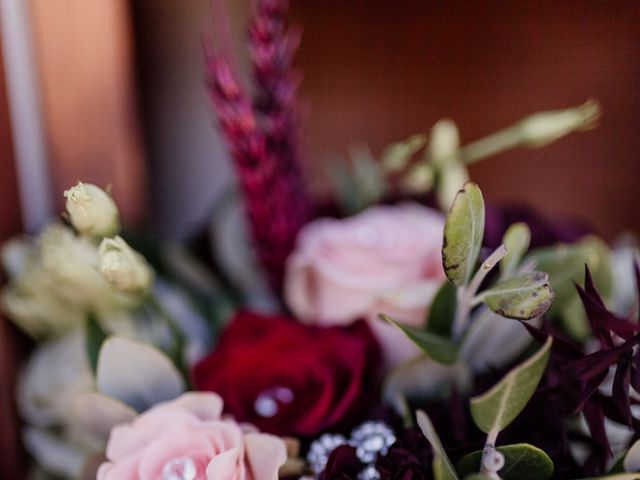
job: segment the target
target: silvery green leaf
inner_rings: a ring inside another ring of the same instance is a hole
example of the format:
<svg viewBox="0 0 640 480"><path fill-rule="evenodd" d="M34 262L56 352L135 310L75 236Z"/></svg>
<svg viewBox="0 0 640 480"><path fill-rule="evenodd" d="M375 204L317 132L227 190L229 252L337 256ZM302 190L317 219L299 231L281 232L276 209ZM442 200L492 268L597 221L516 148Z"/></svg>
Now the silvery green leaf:
<svg viewBox="0 0 640 480"><path fill-rule="evenodd" d="M502 278L507 278L515 272L521 260L526 253L529 247L531 236L530 228L524 222L519 222L511 225L507 230L504 235L502 242L507 249L507 253L500 263L501 274Z"/></svg>
<svg viewBox="0 0 640 480"><path fill-rule="evenodd" d="M574 244L558 244L552 247L537 249L529 253L525 258L525 262L535 262L537 269L546 272L549 276L551 286L554 292L555 298L550 308L550 314L560 318L563 325L574 339L583 340L590 330L575 287L574 282L581 285L584 281L584 265L588 264L598 290L607 299L611 289L611 283L610 252L608 246L600 239L594 236L588 236Z"/></svg>
<svg viewBox="0 0 640 480"><path fill-rule="evenodd" d="M472 417L479 429L486 433L492 432L496 433L507 427L522 411L535 391L545 370L550 354L550 350L552 343L552 337L548 337L544 345L533 355L525 361L511 370L500 382L483 394L472 398L470 403Z"/></svg>
<svg viewBox="0 0 640 480"><path fill-rule="evenodd" d="M380 318L394 326L403 332L408 339L410 340L435 361L446 364L452 364L457 360L458 350L457 345L450 341L448 338L440 336L418 328L408 326L397 322L386 315L381 314Z"/></svg>
<svg viewBox="0 0 640 480"><path fill-rule="evenodd" d="M600 239L594 236L588 236L574 244L559 244L549 247L534 250L526 256L525 262L534 261L537 269L548 273L552 287L556 294L558 307L567 299L577 294L575 290L574 283L582 284L584 280L584 264L588 264L597 286L602 295L607 295L610 285L609 250L606 244Z"/></svg>
<svg viewBox="0 0 640 480"><path fill-rule="evenodd" d="M111 336L104 341L99 353L96 376L97 387L100 392L115 398L137 410L142 411L161 401L170 400L179 396L185 389L184 381L176 368L169 358L159 350L149 345L122 337Z"/></svg>
<svg viewBox="0 0 640 480"><path fill-rule="evenodd" d="M449 211L445 225L442 253L444 270L449 280L456 286L466 285L474 273L483 238L485 221L485 213L483 196L478 186L474 182L469 182L457 194Z"/></svg>
<svg viewBox="0 0 640 480"><path fill-rule="evenodd" d="M500 478L504 480L546 480L552 476L554 471L554 466L552 461L546 453L540 449L530 444L514 444L510 445L497 447L496 450L504 456L505 463L503 468L499 472ZM464 456L456 465L457 472L462 476L470 474L479 471L483 452L479 450Z"/></svg>
<svg viewBox="0 0 640 480"><path fill-rule="evenodd" d="M521 320L527 320L541 316L546 312L554 298L553 292L549 284L548 274L541 272L530 272L517 277L505 280L482 292L479 296L490 309L501 316Z"/></svg>
<svg viewBox="0 0 640 480"><path fill-rule="evenodd" d="M433 469L435 478L439 480L458 480L456 472L446 453L439 437L430 419L424 411L418 410L416 413L417 424L433 449L434 455Z"/></svg>

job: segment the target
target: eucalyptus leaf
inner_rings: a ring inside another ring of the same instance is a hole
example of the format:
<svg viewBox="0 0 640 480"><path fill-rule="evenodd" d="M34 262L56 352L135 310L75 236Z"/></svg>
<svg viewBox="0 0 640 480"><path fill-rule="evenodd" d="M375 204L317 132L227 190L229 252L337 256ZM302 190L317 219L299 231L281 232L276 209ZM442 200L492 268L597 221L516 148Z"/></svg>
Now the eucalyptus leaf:
<svg viewBox="0 0 640 480"><path fill-rule="evenodd" d="M500 263L500 269L502 278L508 278L515 272L523 257L526 253L530 245L531 233L529 227L524 222L520 222L511 225L507 230L504 235L502 242L507 249L507 253Z"/></svg>
<svg viewBox="0 0 640 480"><path fill-rule="evenodd" d="M434 459L433 466L435 478L439 480L459 480L454 468L446 453L439 437L430 419L424 411L418 410L416 414L417 423L423 434L432 447L434 454Z"/></svg>
<svg viewBox="0 0 640 480"><path fill-rule="evenodd" d="M505 463L504 467L499 471L500 478L504 480L548 480L553 474L554 470L554 466L552 461L544 451L530 444L514 444L495 448L504 456ZM475 472L479 471L483 452L479 450L464 456L456 465L456 469L459 475L464 477Z"/></svg>
<svg viewBox="0 0 640 480"><path fill-rule="evenodd" d="M499 382L486 392L471 399L471 411L472 417L479 429L486 433L496 433L507 427L520 413L529 401L536 389L544 372L549 359L552 342L552 337L549 336L546 342L535 354L519 365L515 367Z"/></svg>
<svg viewBox="0 0 640 480"><path fill-rule="evenodd" d="M529 272L520 276L500 282L482 293L480 297L489 308L501 316L521 320L527 320L541 316L545 313L553 301L554 295L549 283L549 278L547 274L542 272Z"/></svg>
<svg viewBox="0 0 640 480"><path fill-rule="evenodd" d="M549 310L551 315L560 319L564 327L573 338L579 341L584 340L591 332L580 300L575 287L575 283L582 285L584 281L584 265L588 264L598 290L606 300L610 294L612 278L610 263L610 251L605 242L594 236L588 236L573 244L558 244L551 247L534 250L525 257L525 262L534 261L537 269L548 273L555 298Z"/></svg>
<svg viewBox="0 0 640 480"><path fill-rule="evenodd" d="M381 314L380 318L394 326L403 332L408 339L410 340L435 361L446 364L453 364L457 360L458 354L458 346L447 338L418 328L408 326L397 322L386 315Z"/></svg>
<svg viewBox="0 0 640 480"><path fill-rule="evenodd" d="M484 233L485 215L484 200L480 189L474 182L468 182L457 194L451 206L445 225L442 253L444 269L448 279L456 286L466 285L474 273Z"/></svg>
<svg viewBox="0 0 640 480"><path fill-rule="evenodd" d="M574 244L558 244L550 247L533 250L525 257L525 262L533 261L537 269L548 273L551 285L556 295L556 301L553 308L561 308L564 303L577 295L573 282L582 284L584 280L584 264L588 264L599 292L606 296L610 290L611 276L609 261L609 250L606 244L600 239L594 236L589 236Z"/></svg>
<svg viewBox="0 0 640 480"><path fill-rule="evenodd" d="M430 306L427 323L427 331L446 337L450 337L457 304L457 290L453 284L445 281L435 296Z"/></svg>
<svg viewBox="0 0 640 480"><path fill-rule="evenodd" d="M107 336L107 334L100 325L96 316L91 313L87 315L85 331L85 341L87 354L92 371L95 373L97 368L99 352L101 347Z"/></svg>

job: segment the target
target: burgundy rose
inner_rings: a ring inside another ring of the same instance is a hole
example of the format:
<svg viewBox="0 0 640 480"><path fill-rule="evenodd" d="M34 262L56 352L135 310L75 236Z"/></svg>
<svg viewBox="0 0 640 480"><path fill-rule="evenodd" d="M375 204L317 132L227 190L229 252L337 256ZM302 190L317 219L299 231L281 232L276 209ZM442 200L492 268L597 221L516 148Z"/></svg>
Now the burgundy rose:
<svg viewBox="0 0 640 480"><path fill-rule="evenodd" d="M380 354L372 334L364 322L357 322L349 327L323 327L303 325L290 318L264 316L240 311L223 334L217 347L211 354L196 365L193 371L193 380L197 389L217 392L224 400L226 411L241 421L252 423L263 431L280 435L312 436L327 429L338 429L358 420L367 401L376 398L375 386Z"/></svg>

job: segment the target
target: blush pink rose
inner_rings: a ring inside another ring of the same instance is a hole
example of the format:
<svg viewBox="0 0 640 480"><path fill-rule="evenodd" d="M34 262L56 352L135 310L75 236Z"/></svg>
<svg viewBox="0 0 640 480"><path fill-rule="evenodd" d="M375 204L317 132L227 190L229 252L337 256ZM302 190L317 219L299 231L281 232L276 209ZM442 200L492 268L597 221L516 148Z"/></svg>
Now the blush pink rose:
<svg viewBox="0 0 640 480"><path fill-rule="evenodd" d="M401 333L376 318L379 313L387 313L399 321L416 326L424 325L427 311L435 293L445 278L441 257L444 223L444 217L440 212L417 204L408 203L396 206L376 206L348 219L320 219L305 226L299 234L296 247L288 260L285 278L285 296L290 309L303 321L324 324L347 324L359 318L368 319L382 346L388 367L415 355L419 352Z"/></svg>
<svg viewBox="0 0 640 480"><path fill-rule="evenodd" d="M136 418L131 423L119 425L112 429L106 451L107 461L100 466L96 480L156 480L166 478L190 478L198 480L277 480L279 467L286 461L286 448L284 442L278 437L257 432L249 427L240 425L231 419L221 417L223 401L216 393L189 392L172 401L159 404Z"/></svg>

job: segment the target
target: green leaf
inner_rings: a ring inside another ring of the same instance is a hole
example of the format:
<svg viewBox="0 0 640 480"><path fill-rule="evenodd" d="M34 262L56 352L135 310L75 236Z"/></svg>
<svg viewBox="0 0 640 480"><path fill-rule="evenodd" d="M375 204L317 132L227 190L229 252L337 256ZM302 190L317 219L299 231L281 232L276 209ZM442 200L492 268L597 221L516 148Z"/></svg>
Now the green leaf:
<svg viewBox="0 0 640 480"><path fill-rule="evenodd" d="M399 172L405 169L410 162L412 157L422 148L426 145L427 139L426 135L422 134L415 134L402 141L390 144L383 151L380 160L381 165L389 172Z"/></svg>
<svg viewBox="0 0 640 480"><path fill-rule="evenodd" d="M504 455L505 465L499 472L500 478L504 480L548 480L553 474L554 470L554 466L552 461L546 453L540 449L530 444L514 444L495 448L497 451ZM460 459L456 466L457 471L460 476L464 476L479 471L483 452L480 450L469 454Z"/></svg>
<svg viewBox="0 0 640 480"><path fill-rule="evenodd" d="M588 236L574 244L558 244L552 247L534 250L525 258L525 262L534 261L537 269L549 273L550 283L555 295L555 299L548 312L553 316L560 318L564 327L573 338L580 341L585 339L591 332L580 300L573 282L583 285L584 277L584 264L588 264L599 292L603 295L606 301L611 288L611 273L609 256L610 252L608 246L600 239L594 236Z"/></svg>
<svg viewBox="0 0 640 480"><path fill-rule="evenodd" d="M556 301L553 308L560 308L562 304L577 295L573 282L582 284L584 280L584 264L588 264L600 293L606 295L610 288L609 248L600 238L589 236L574 244L558 244L551 247L533 250L524 261L534 261L537 269L548 273L551 285L556 295Z"/></svg>
<svg viewBox="0 0 640 480"><path fill-rule="evenodd" d="M526 320L538 317L545 313L553 301L554 295L549 283L549 278L547 274L542 272L529 272L518 277L502 281L478 295L489 308L499 315L520 320Z"/></svg>
<svg viewBox="0 0 640 480"><path fill-rule="evenodd" d="M444 270L449 280L456 286L466 285L473 275L480 250L484 232L485 217L484 202L482 194L478 186L472 182L468 182L457 194L450 209L445 225L442 253Z"/></svg>
<svg viewBox="0 0 640 480"><path fill-rule="evenodd" d="M417 424L432 447L434 454L433 468L434 472L434 477L438 480L458 480L456 472L446 453L439 437L432 423L426 413L420 409L416 413Z"/></svg>
<svg viewBox="0 0 640 480"><path fill-rule="evenodd" d="M521 260L526 253L530 245L531 233L529 227L524 222L520 222L511 225L507 230L504 235L502 242L507 249L507 253L500 263L501 274L502 278L507 278L515 272Z"/></svg>
<svg viewBox="0 0 640 480"><path fill-rule="evenodd" d="M449 282L444 282L438 291L430 307L426 329L430 332L448 338L451 334L451 329L455 314L457 302L457 290L454 285Z"/></svg>
<svg viewBox="0 0 640 480"><path fill-rule="evenodd" d="M94 373L96 372L98 361L99 351L104 341L107 337L107 333L103 330L94 314L89 313L86 320L85 339L86 350L91 368Z"/></svg>
<svg viewBox="0 0 640 480"><path fill-rule="evenodd" d="M452 364L456 362L458 354L458 346L452 342L447 338L431 333L421 329L401 324L392 319L386 315L381 314L380 318L401 330L406 336L410 340L434 360L440 363L448 364Z"/></svg>
<svg viewBox="0 0 640 480"><path fill-rule="evenodd" d="M536 389L544 372L549 358L553 338L549 336L543 346L533 355L525 361L511 370L503 379L482 395L471 398L471 413L474 421L480 430L486 433L496 433L507 427L520 413L529 401Z"/></svg>

